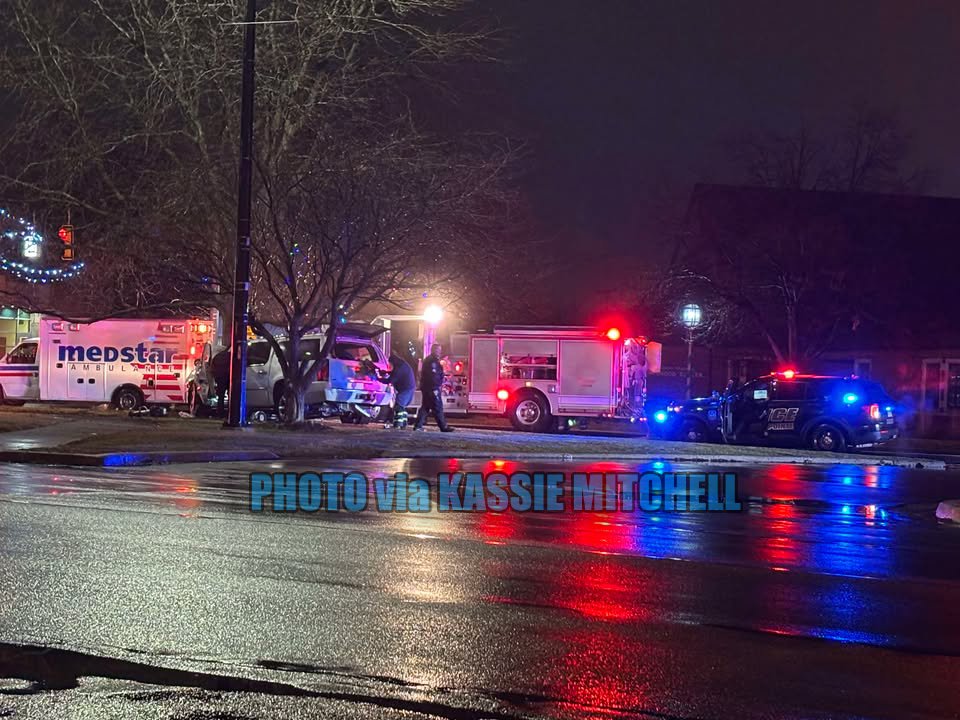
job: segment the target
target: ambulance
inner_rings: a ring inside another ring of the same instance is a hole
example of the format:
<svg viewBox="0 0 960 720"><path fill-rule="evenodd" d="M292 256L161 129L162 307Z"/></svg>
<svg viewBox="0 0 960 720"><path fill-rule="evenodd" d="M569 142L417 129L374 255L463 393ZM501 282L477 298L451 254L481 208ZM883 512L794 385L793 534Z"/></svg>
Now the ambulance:
<svg viewBox="0 0 960 720"><path fill-rule="evenodd" d="M490 333L470 334L468 357L452 359L449 388L445 388L445 409L455 410L465 394L467 412L505 415L518 431L547 432L582 423L589 418L618 418L633 422L643 419L647 374L659 372L661 345L642 337L622 337L619 328L551 326L498 326Z"/></svg>
<svg viewBox="0 0 960 720"><path fill-rule="evenodd" d="M208 318L178 319L115 319L86 323L75 323L53 318L41 318L39 337L22 341L0 360L0 400L8 404L31 402L109 403L120 409L130 410L144 405L185 403L187 383L195 362L209 352L215 333L214 321Z"/></svg>

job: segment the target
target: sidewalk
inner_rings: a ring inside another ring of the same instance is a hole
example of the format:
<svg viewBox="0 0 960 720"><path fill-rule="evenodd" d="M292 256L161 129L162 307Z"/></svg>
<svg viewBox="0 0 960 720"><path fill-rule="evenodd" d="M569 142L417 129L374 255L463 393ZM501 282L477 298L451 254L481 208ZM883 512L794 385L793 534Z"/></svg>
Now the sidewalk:
<svg viewBox="0 0 960 720"><path fill-rule="evenodd" d="M423 432L386 430L377 425L356 427L329 420L292 431L265 424L243 429L224 429L220 420L165 418L130 418L117 415L81 416L37 429L0 434L0 461L71 465L109 466L293 458L323 459L401 457L486 458L552 461L590 461L616 459L635 461L658 460L715 463L796 463L917 466L943 469L944 463L922 458L823 453L802 450L682 443L635 437L602 437L571 434L535 434L463 428L452 434L442 434L433 429Z"/></svg>

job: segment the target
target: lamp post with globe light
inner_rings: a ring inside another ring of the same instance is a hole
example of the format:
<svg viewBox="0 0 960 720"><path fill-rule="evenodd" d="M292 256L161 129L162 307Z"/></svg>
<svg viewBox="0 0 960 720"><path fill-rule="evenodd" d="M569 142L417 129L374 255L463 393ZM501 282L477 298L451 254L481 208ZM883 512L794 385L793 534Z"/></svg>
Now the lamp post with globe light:
<svg viewBox="0 0 960 720"><path fill-rule="evenodd" d="M431 346L436 339L437 329L443 320L445 314L443 308L435 304L427 305L422 314L398 314L378 315L372 320L372 324L379 324L386 328L387 334L391 331L395 322L415 321L422 323L423 337L423 357L429 354ZM390 341L384 342L384 347L389 347Z"/></svg>
<svg viewBox="0 0 960 720"><path fill-rule="evenodd" d="M693 336L694 330L702 323L702 308L698 305L693 303L682 306L680 316L681 324L686 328L687 350L688 348L687 360L686 399L690 399L692 394L693 360Z"/></svg>
<svg viewBox="0 0 960 720"><path fill-rule="evenodd" d="M443 320L444 312L439 305L431 304L425 308L423 315L424 327L424 358L428 355L431 347L435 340L438 326Z"/></svg>

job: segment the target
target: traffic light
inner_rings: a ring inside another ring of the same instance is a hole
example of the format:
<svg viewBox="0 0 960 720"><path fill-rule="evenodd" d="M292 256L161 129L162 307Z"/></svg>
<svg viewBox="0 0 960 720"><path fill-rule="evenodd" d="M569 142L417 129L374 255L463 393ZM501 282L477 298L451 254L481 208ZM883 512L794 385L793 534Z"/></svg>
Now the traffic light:
<svg viewBox="0 0 960 720"><path fill-rule="evenodd" d="M74 236L74 226L70 225L62 225L59 230L58 235L64 245L61 256L62 261L71 261L75 260Z"/></svg>

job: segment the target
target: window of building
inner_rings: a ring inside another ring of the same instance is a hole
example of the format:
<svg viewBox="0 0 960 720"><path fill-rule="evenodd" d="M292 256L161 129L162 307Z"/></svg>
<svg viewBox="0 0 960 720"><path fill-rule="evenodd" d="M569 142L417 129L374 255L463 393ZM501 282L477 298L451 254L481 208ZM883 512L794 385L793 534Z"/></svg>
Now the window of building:
<svg viewBox="0 0 960 720"><path fill-rule="evenodd" d="M947 409L960 409L960 362L948 362L947 381Z"/></svg>

